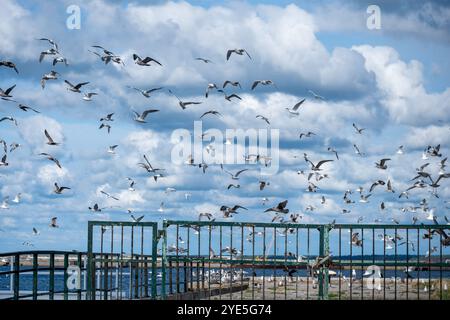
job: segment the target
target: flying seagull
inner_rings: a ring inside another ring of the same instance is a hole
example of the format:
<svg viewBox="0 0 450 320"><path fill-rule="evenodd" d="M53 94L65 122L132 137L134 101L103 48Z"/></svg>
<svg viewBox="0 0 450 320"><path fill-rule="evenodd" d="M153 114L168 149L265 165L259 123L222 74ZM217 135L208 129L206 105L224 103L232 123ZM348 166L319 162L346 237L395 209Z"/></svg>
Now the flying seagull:
<svg viewBox="0 0 450 320"><path fill-rule="evenodd" d="M298 116L299 114L299 112L297 111L301 105L305 102L306 99L304 99L300 101L293 106L292 109L286 107L285 109L290 113L290 115Z"/></svg>
<svg viewBox="0 0 450 320"><path fill-rule="evenodd" d="M18 107L22 110L26 112L29 110L31 110L35 112L36 113L41 113L35 109L30 107L23 104L19 104Z"/></svg>
<svg viewBox="0 0 450 320"><path fill-rule="evenodd" d="M3 66L14 69L17 74L19 73L17 69L15 64L13 62L9 61L8 61L2 60L4 61L0 61L0 66Z"/></svg>
<svg viewBox="0 0 450 320"><path fill-rule="evenodd" d="M140 58L137 54L133 54L133 59L135 62L135 64L142 66L151 66L151 62L154 62L159 65L162 66L162 64L156 60L150 57L146 57L143 59Z"/></svg>
<svg viewBox="0 0 450 320"><path fill-rule="evenodd" d="M58 78L59 73L55 71L51 71L50 73L46 74L43 75L40 82L41 84L42 89L44 89L47 80L57 80Z"/></svg>
<svg viewBox="0 0 450 320"><path fill-rule="evenodd" d="M312 96L316 99L322 100L326 100L325 99L324 97L317 94L311 90L308 90L308 92L312 95L314 95Z"/></svg>
<svg viewBox="0 0 450 320"><path fill-rule="evenodd" d="M317 163L317 165L316 165L312 162L309 160L308 161L311 165L311 170L315 171L319 171L323 169L320 169L321 165L322 165L327 162L331 162L335 160L322 160Z"/></svg>
<svg viewBox="0 0 450 320"><path fill-rule="evenodd" d="M134 120L137 122L142 123L146 123L145 118L146 118L148 114L156 112L160 111L159 110L153 109L148 109L150 110L146 110L141 114L137 113L139 112L134 111L132 112L136 115L135 116Z"/></svg>
<svg viewBox="0 0 450 320"><path fill-rule="evenodd" d="M61 170L62 168L59 162L56 158L49 154L45 153L40 153L39 155L45 156L48 160L53 161Z"/></svg>
<svg viewBox="0 0 450 320"><path fill-rule="evenodd" d="M55 55L59 52L56 49L52 48L50 48L50 49L42 51L40 54L39 58L39 62L41 63L45 56L51 55Z"/></svg>
<svg viewBox="0 0 450 320"><path fill-rule="evenodd" d="M59 145L59 143L55 142L49 134L47 130L45 128L44 132L45 136L46 136L48 141L47 144L47 145L51 145L56 146L54 145Z"/></svg>
<svg viewBox="0 0 450 320"><path fill-rule="evenodd" d="M6 116L1 118L0 117L0 122L7 120L13 122L17 127L18 123L17 125L17 120L14 118L10 116Z"/></svg>
<svg viewBox="0 0 450 320"><path fill-rule="evenodd" d="M387 158L383 158L385 159L382 159L378 162L375 163L377 169L378 168L383 170L387 169L387 167L386 162L392 159Z"/></svg>
<svg viewBox="0 0 450 320"><path fill-rule="evenodd" d="M117 201L119 201L119 200L118 198L113 196L106 192L102 190L99 192L103 194L108 198L109 198L113 199Z"/></svg>
<svg viewBox="0 0 450 320"><path fill-rule="evenodd" d="M59 194L63 194L61 193L65 190L69 190L72 188L61 186L59 186L55 181L54 186L54 193Z"/></svg>
<svg viewBox="0 0 450 320"><path fill-rule="evenodd" d="M92 97L99 94L95 93L96 92L87 92L89 93L84 93L84 95L82 99L85 101L92 101Z"/></svg>
<svg viewBox="0 0 450 320"><path fill-rule="evenodd" d="M100 121L114 121L114 119L112 119L112 117L114 114L115 113L111 113L109 114L105 117L100 119Z"/></svg>
<svg viewBox="0 0 450 320"><path fill-rule="evenodd" d="M195 58L195 60L201 61L205 63L213 63L211 60L199 57Z"/></svg>
<svg viewBox="0 0 450 320"><path fill-rule="evenodd" d="M0 88L0 97L5 98L11 98L12 96L10 94L12 90L17 86L15 85L14 85L10 87L6 90L2 90L4 89Z"/></svg>
<svg viewBox="0 0 450 320"><path fill-rule="evenodd" d="M67 80L64 80L65 83L69 85L70 86L66 89L72 91L72 92L81 93L80 88L84 85L89 84L89 82L85 82L79 83L76 85L74 85Z"/></svg>
<svg viewBox="0 0 450 320"><path fill-rule="evenodd" d="M257 115L256 118L262 119L264 121L269 125L270 125L269 119L266 117L261 115Z"/></svg>
<svg viewBox="0 0 450 320"><path fill-rule="evenodd" d="M66 67L67 65L68 67L67 59L64 57L60 56L55 58L54 57L52 65L54 66L58 63L64 63Z"/></svg>
<svg viewBox="0 0 450 320"><path fill-rule="evenodd" d="M179 105L184 111L188 105L195 105L203 103L201 102L187 102L183 101L180 99L169 89L168 91L177 98L179 102Z"/></svg>
<svg viewBox="0 0 450 320"><path fill-rule="evenodd" d="M59 225L57 225L57 219L58 219L57 217L53 217L51 220L51 223L49 225L50 227L55 228L59 228Z"/></svg>
<svg viewBox="0 0 450 320"><path fill-rule="evenodd" d="M228 61L231 55L232 54L234 53L238 55L243 55L244 53L251 59L252 59L248 52L246 50L241 48L242 49L231 49L227 51L227 57L226 55L227 61Z"/></svg>
<svg viewBox="0 0 450 320"><path fill-rule="evenodd" d="M50 43L48 44L51 44L56 51L58 50L58 46L56 42L54 40L47 38L40 38L35 40L42 41L46 41Z"/></svg>
<svg viewBox="0 0 450 320"><path fill-rule="evenodd" d="M202 118L207 115L209 114L218 116L222 116L221 113L215 110L210 110L206 112L201 115L200 118Z"/></svg>
<svg viewBox="0 0 450 320"><path fill-rule="evenodd" d="M228 84L236 87L237 85L240 89L241 87L241 86L239 82L238 81L234 81L226 80L223 85L223 88L225 88Z"/></svg>
<svg viewBox="0 0 450 320"><path fill-rule="evenodd" d="M364 128L358 128L355 123L352 123L352 125L355 129L358 134L362 134L362 132L366 129Z"/></svg>
<svg viewBox="0 0 450 320"><path fill-rule="evenodd" d="M265 210L264 212L271 212L271 211L279 213L283 213L287 214L289 211L290 210L286 208L288 201L289 200L284 200L286 201L281 202L276 206Z"/></svg>
<svg viewBox="0 0 450 320"><path fill-rule="evenodd" d="M239 175L243 172L247 171L249 169L244 169L240 170L234 174L226 170L223 170L230 175L233 180L239 180Z"/></svg>
<svg viewBox="0 0 450 320"><path fill-rule="evenodd" d="M141 93L144 97L149 98L151 93L153 93L155 91L163 89L162 87L153 88L146 90L141 89L134 87L128 86L128 88L133 89Z"/></svg>
<svg viewBox="0 0 450 320"><path fill-rule="evenodd" d="M266 86L267 85L274 85L276 87L275 83L271 80L257 80L255 81L254 81L252 85L251 90L254 90L259 84L262 85Z"/></svg>
<svg viewBox="0 0 450 320"><path fill-rule="evenodd" d="M108 135L110 133L111 127L110 125L103 123L99 126L99 129L106 128L107 128Z"/></svg>

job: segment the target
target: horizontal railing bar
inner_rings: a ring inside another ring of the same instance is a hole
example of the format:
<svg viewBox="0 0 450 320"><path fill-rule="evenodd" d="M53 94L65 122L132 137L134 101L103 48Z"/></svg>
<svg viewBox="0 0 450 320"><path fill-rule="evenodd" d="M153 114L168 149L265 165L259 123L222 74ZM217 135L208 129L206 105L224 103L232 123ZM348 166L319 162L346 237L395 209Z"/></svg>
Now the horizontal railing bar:
<svg viewBox="0 0 450 320"><path fill-rule="evenodd" d="M335 225L327 224L307 224L285 223L271 223L249 222L240 222L218 221L210 222L212 221L198 221L176 220L167 220L166 222L167 226L173 225L186 226L217 226L256 227L261 227L283 229L287 228L308 229L319 228L323 226L329 226L335 229L407 229L450 229L450 225L437 225L433 224L427 225L393 224L333 224Z"/></svg>
<svg viewBox="0 0 450 320"><path fill-rule="evenodd" d="M138 226L142 226L153 227L158 225L158 223L156 222L129 222L125 221L121 222L103 221L88 221L88 224L92 226Z"/></svg>

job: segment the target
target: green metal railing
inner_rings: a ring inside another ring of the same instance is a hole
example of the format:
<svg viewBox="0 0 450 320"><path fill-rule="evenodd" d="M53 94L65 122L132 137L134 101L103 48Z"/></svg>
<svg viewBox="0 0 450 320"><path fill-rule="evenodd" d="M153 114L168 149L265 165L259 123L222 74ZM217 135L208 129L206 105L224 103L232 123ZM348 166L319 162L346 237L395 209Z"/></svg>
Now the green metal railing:
<svg viewBox="0 0 450 320"><path fill-rule="evenodd" d="M132 299L336 299L344 300L367 299L447 300L450 296L450 225L303 224L164 220L160 231L156 222L124 222L92 221L88 222L88 252L52 251L26 251L0 254L0 258L8 257L9 265L0 268L0 277L8 278L10 284L7 289L0 287L0 299L88 299L93 300ZM82 284L76 288L68 288L68 266L78 266Z"/></svg>
<svg viewBox="0 0 450 320"><path fill-rule="evenodd" d="M69 290L66 284L68 279L66 271L69 266L77 266L80 271L80 278L85 271L86 253L69 251L23 251L19 252L0 253L1 258L9 263L4 263L4 269L9 268L9 270L0 270L0 277L9 278L9 288L3 288L0 291L0 299L7 300L32 299L32 300L43 299L53 300L58 299L66 300L71 299L81 300L85 289L81 288L74 290ZM42 282L45 277L46 289L39 288L39 283Z"/></svg>
<svg viewBox="0 0 450 320"><path fill-rule="evenodd" d="M99 299L105 300L112 299L140 299L157 298L157 257L158 235L157 222L143 222L139 223L123 222L89 221L88 226L88 252L87 281L87 298L92 300ZM93 252L99 252L94 256Z"/></svg>

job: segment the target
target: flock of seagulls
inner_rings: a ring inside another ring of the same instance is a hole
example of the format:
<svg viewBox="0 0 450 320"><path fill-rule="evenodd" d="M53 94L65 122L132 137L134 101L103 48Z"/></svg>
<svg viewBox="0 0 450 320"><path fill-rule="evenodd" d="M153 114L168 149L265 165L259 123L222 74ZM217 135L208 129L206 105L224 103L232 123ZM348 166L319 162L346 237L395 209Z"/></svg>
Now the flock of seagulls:
<svg viewBox="0 0 450 320"><path fill-rule="evenodd" d="M428 188L432 196L438 198L441 185L450 175L445 170L447 158L443 158L440 145L435 146L427 146L423 152L422 160L439 159L439 174L435 177L429 170L432 163L428 162L418 167L406 190L395 191L392 180L384 176L374 181L369 181L366 186L360 186L355 190L347 189L343 197L341 214L351 214L350 206L356 202L352 197L353 193L359 193L359 203L366 204L373 200L373 194L384 186L389 194L398 194L397 199L409 198L414 190ZM343 160L338 156L345 151L332 146L327 146L326 150L333 155L333 159L319 159L312 161L305 152L303 156L305 163L304 168L296 172L307 177L307 185L303 192L316 193L323 188L319 186L320 181L331 178L328 170L330 163ZM289 222L295 223L302 217L301 213L293 213L288 208L288 200L284 200L262 211L272 215L270 221L284 223ZM68 61L55 41L48 38L36 39L46 43L50 46L40 52L38 61L44 64L47 58L52 58L52 67L60 63L67 67ZM198 220L206 219L212 221L219 217L227 219L248 210L243 204L222 204L217 212L198 212ZM232 88L242 88L241 82L233 80L225 80L221 86L215 83L207 83L204 96L206 100L214 92L221 93L227 101L243 100L236 92L228 94L225 90ZM103 46L93 45L89 51L100 59L104 66L113 63L125 67L124 59ZM87 81L78 83L63 79L68 91L75 94L82 94L82 100L90 101L100 93L83 90L91 83ZM165 169L154 167L145 153L142 161L136 164L156 181L166 176ZM231 180L226 189L242 189L241 177L250 169L245 167L234 172L224 169L225 164L220 164L221 169ZM15 84L4 90L0 87L0 96L2 100L18 104L18 108L25 112L41 113L37 110L13 99ZM132 59L137 66L164 68L164 64L149 56L142 57L134 52ZM160 110L151 108L140 112L133 110L133 121L143 125ZM5 170L9 166L8 157L11 152L22 145L15 142L11 143L8 154L8 144L1 140L4 152L0 162L0 169ZM299 117L309 98L303 98L292 106L284 108L289 118ZM267 166L272 162L270 156L262 154L249 154L244 156L246 162ZM205 103L205 101L185 101L171 89L167 89L168 93L175 97L183 113L190 108ZM229 49L225 55L226 61L243 56L253 60L245 48ZM137 92L147 99L151 99L154 93L163 90L163 86L145 89L129 86L127 87ZM48 81L57 81L62 77L59 72L51 70L41 77L40 84L44 90ZM381 172L388 172L394 159L384 156L373 166ZM110 113L100 119L99 129L104 129L110 134L112 127L114 113ZM272 79L254 80L250 87L251 92L263 86L270 86L279 89ZM404 212L415 212L419 210L429 215L432 211L425 199L416 207L402 208ZM54 139L48 129L44 129L45 143L49 146L57 148L62 142ZM209 164L202 162L196 163L191 155L186 161L187 165L197 167L206 175ZM52 154L42 152L37 154L62 169L62 163ZM213 108L201 114L200 118L209 117L223 117L222 113ZM311 131L299 132L299 142L306 138L313 139L320 134ZM16 64L11 61L1 60L0 67L8 68L19 74ZM86 208L93 213L100 213L112 207L101 207L96 203ZM355 135L363 138L367 130L352 122ZM54 193L60 195L71 189L54 182ZM259 179L257 183L260 191L270 188L270 181ZM136 191L136 184L133 178L127 176L129 193ZM351 235L351 243L359 247L362 242L357 232ZM17 120L10 116L0 117L0 125L8 120L17 127ZM254 117L269 125L271 124L270 118L263 114L258 114ZM312 99L319 101L326 101L325 97L309 90ZM328 204L325 190L318 198L322 207ZM310 204L304 208L304 212L314 212L319 204ZM105 191L100 191L105 197L119 202L119 198ZM202 57L198 57L193 59L206 64L214 64L212 60ZM4 197L0 209L9 209L9 197ZM362 157L366 156L354 142L353 147L356 155ZM119 145L115 144L108 147L107 153L114 155ZM58 228L57 217L52 217L49 227ZM395 154L401 156L405 154L405 148L401 144ZM136 222L141 221L145 216L136 217L131 214L130 219ZM272 200L265 195L262 199L263 207ZM379 206L381 211L388 210L384 200ZM213 147L209 144L206 148L207 153L214 152ZM20 203L20 193L12 202ZM164 212L164 201L158 211ZM415 224L419 220L416 215L412 220ZM430 220L436 221L437 217L432 214ZM168 188L166 194L177 190ZM186 201L192 196L186 193ZM361 222L364 218L358 217L357 222ZM224 144L233 144L227 140ZM132 212L129 208L128 213Z"/></svg>

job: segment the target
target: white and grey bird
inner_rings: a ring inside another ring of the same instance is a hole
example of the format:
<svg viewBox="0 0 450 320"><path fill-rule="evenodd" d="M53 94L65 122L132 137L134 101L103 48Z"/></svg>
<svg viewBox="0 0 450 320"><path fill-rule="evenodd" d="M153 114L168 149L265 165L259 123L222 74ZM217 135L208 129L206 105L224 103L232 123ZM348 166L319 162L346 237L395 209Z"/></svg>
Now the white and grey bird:
<svg viewBox="0 0 450 320"><path fill-rule="evenodd" d="M115 149L119 146L117 145L111 145L113 146L109 146L107 152L107 153L112 154L116 154L115 151Z"/></svg>
<svg viewBox="0 0 450 320"><path fill-rule="evenodd" d="M85 101L92 101L92 97L96 95L98 95L98 93L92 92L88 92L83 94L83 98L81 98Z"/></svg>
<svg viewBox="0 0 450 320"><path fill-rule="evenodd" d="M144 90L139 88L128 86L128 88L133 89L141 93L144 97L149 98L153 92L158 91L164 88L162 87L158 87Z"/></svg>
<svg viewBox="0 0 450 320"><path fill-rule="evenodd" d="M241 86L240 82L236 81L234 81L226 80L223 84L222 88L224 88L228 85L231 85L232 86L241 88Z"/></svg>
<svg viewBox="0 0 450 320"><path fill-rule="evenodd" d="M46 153L40 153L39 155L45 156L47 159L53 162L61 169L62 169L62 166L61 166L59 161L55 157L50 154Z"/></svg>
<svg viewBox="0 0 450 320"><path fill-rule="evenodd" d="M138 56L137 54L133 54L133 59L137 65L142 66L151 66L151 62L153 62L161 66L163 65L158 61L148 56L143 59Z"/></svg>
<svg viewBox="0 0 450 320"><path fill-rule="evenodd" d="M227 62L233 53L239 55L243 55L244 53L251 59L252 59L248 52L244 49L240 48L235 48L237 49L231 49L227 51L227 55L226 56Z"/></svg>
<svg viewBox="0 0 450 320"><path fill-rule="evenodd" d="M392 160L389 158L384 158L382 159L378 162L375 163L376 167L376 168L384 170L388 168L387 167L386 162Z"/></svg>
<svg viewBox="0 0 450 320"><path fill-rule="evenodd" d="M352 123L352 125L356 131L357 132L355 133L362 134L364 130L367 130L364 128L358 128L356 124L354 123Z"/></svg>
<svg viewBox="0 0 450 320"><path fill-rule="evenodd" d="M210 91L214 89L216 89L217 91L218 88L216 84L214 83L209 83L207 86L205 93L205 97L208 98L209 94Z"/></svg>
<svg viewBox="0 0 450 320"><path fill-rule="evenodd" d="M48 145L55 146L60 144L56 142L55 142L50 135L46 129L44 131L45 137L46 135L47 140L46 144Z"/></svg>
<svg viewBox="0 0 450 320"><path fill-rule="evenodd" d="M18 104L18 108L25 112L29 112L27 111L30 110L36 113L40 113L39 111L31 107L27 106L23 104Z"/></svg>
<svg viewBox="0 0 450 320"><path fill-rule="evenodd" d="M360 156L362 156L365 154L363 153L362 153L356 144L353 144L354 149L356 154Z"/></svg>
<svg viewBox="0 0 450 320"><path fill-rule="evenodd" d="M133 110L134 116L135 114L134 121L141 123L146 123L145 118L151 113L159 112L159 110L153 109L148 109L150 110L146 110L140 114L137 112Z"/></svg>
<svg viewBox="0 0 450 320"><path fill-rule="evenodd" d="M12 98L12 96L10 94L16 86L16 84L12 86L5 90L4 91L1 87L0 90L0 96L2 99L5 98Z"/></svg>
<svg viewBox="0 0 450 320"><path fill-rule="evenodd" d="M326 99L322 96L317 94L311 90L308 90L309 93L316 99L320 100L324 100Z"/></svg>
<svg viewBox="0 0 450 320"><path fill-rule="evenodd" d="M289 113L292 116L297 116L299 115L299 111L298 110L300 106L304 103L306 99L303 99L297 103L291 108L285 108Z"/></svg>
<svg viewBox="0 0 450 320"><path fill-rule="evenodd" d="M55 181L54 186L54 193L57 194L62 194L64 190L69 190L72 188L61 186L59 186Z"/></svg>
<svg viewBox="0 0 450 320"><path fill-rule="evenodd" d="M7 116L0 118L0 122L7 120L12 122L13 123L17 126L18 124L16 119L10 116Z"/></svg>
<svg viewBox="0 0 450 320"><path fill-rule="evenodd" d="M108 133L109 134L111 130L111 125L103 123L101 123L101 126L100 124L99 129L101 129L106 128Z"/></svg>
<svg viewBox="0 0 450 320"><path fill-rule="evenodd" d="M262 85L266 86L269 85L273 85L276 89L276 87L275 83L271 80L258 80L254 81L252 85L251 90L254 90L258 85Z"/></svg>
<svg viewBox="0 0 450 320"><path fill-rule="evenodd" d="M42 89L44 89L46 84L46 81L51 80L57 80L58 78L59 73L53 70L49 72L51 73L44 74L42 77L40 81Z"/></svg>
<svg viewBox="0 0 450 320"><path fill-rule="evenodd" d="M268 118L264 116L260 115L257 115L256 118L258 118L264 121L269 125L270 125L270 122Z"/></svg>
<svg viewBox="0 0 450 320"><path fill-rule="evenodd" d="M16 73L19 74L18 70L16 66L12 61L7 61L3 60L1 61L0 62L0 66L4 66L15 70Z"/></svg>
<svg viewBox="0 0 450 320"><path fill-rule="evenodd" d="M249 169L243 169L238 171L234 174L226 170L223 170L230 175L233 180L239 180L239 175L244 172L248 170Z"/></svg>
<svg viewBox="0 0 450 320"><path fill-rule="evenodd" d="M53 59L53 63L52 63L54 67L57 63L64 63L66 67L67 65L68 67L68 63L66 58L62 56L59 56Z"/></svg>
<svg viewBox="0 0 450 320"><path fill-rule="evenodd" d="M113 200L119 201L119 199L117 197L113 196L110 194L102 190L100 190L100 194L101 193L107 197L108 198L115 199Z"/></svg>
<svg viewBox="0 0 450 320"><path fill-rule="evenodd" d="M79 83L75 85L68 81L69 80L64 80L64 82L68 85L67 90L78 93L82 93L81 92L80 88L85 85L89 84L89 82L85 82Z"/></svg>
<svg viewBox="0 0 450 320"><path fill-rule="evenodd" d="M20 193L19 193L14 197L15 198L11 201L17 204L21 202L21 198L22 194Z"/></svg>
<svg viewBox="0 0 450 320"><path fill-rule="evenodd" d="M170 93L176 97L179 103L179 106L184 110L185 110L187 106L192 105L197 105L203 103L201 102L185 101L183 101L169 89L169 93Z"/></svg>
<svg viewBox="0 0 450 320"><path fill-rule="evenodd" d="M198 57L193 60L196 60L201 61L205 63L214 63L210 60L205 58L199 57Z"/></svg>

